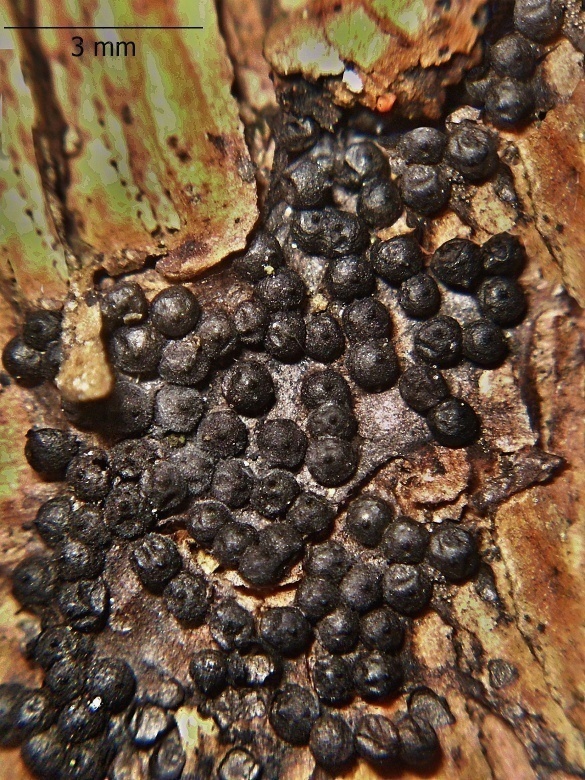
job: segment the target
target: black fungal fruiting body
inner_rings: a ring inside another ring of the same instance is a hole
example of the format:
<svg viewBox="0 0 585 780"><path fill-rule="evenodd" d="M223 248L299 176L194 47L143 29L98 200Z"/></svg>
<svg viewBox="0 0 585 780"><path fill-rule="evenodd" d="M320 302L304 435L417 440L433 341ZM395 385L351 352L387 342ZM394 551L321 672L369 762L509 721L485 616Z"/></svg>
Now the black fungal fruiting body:
<svg viewBox="0 0 585 780"><path fill-rule="evenodd" d="M50 428L29 430L27 434L27 441L25 447L25 455L30 466L45 478L56 480L63 478L70 462L77 453L79 445L76 436L68 432Z"/></svg>
<svg viewBox="0 0 585 780"><path fill-rule="evenodd" d="M349 534L362 544L368 547L376 547L381 540L386 527L393 517L393 510L387 502L374 496L364 496L354 500L350 505L347 514L345 527Z"/></svg>

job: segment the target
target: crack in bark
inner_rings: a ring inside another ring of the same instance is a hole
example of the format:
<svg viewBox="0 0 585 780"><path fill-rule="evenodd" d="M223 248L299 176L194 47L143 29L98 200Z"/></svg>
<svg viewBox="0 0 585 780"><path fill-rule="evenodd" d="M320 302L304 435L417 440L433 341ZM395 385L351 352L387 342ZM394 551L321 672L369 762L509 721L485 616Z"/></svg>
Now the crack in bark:
<svg viewBox="0 0 585 780"><path fill-rule="evenodd" d="M65 136L68 126L55 91L50 63L41 42L38 29L21 29L15 31L20 40L22 55L26 68L32 100L35 107L35 125L32 129L32 136L42 188L59 238L65 248L65 258L70 274L83 266L85 256L93 254L93 250L80 238L76 222L67 205L68 189L70 181L69 163L65 148ZM22 5L16 0L9 0L11 11L17 25L33 25L37 23L37 9L36 0L26 0Z"/></svg>

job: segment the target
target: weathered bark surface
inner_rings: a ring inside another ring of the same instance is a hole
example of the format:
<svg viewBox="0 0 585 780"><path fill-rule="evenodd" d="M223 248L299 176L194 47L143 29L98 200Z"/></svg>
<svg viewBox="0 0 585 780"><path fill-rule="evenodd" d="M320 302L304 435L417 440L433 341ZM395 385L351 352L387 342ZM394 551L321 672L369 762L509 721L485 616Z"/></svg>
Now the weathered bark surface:
<svg viewBox="0 0 585 780"><path fill-rule="evenodd" d="M357 404L363 432L371 434L372 470L363 472L359 486L393 493L402 510L419 518L461 517L480 530L485 566L477 582L436 594L433 611L418 622L413 641L421 681L446 700L439 709L422 694L418 704L438 726L444 759L428 776L469 780L584 777L585 761L582 734L585 727L583 565L585 461L583 336L585 316L560 283L582 304L585 296L584 230L585 182L582 56L564 43L549 65L562 102L540 124L502 138L520 202L504 203L489 183L479 188L467 209L438 222L428 237L428 250L455 234L485 237L511 227L525 240L530 260L523 282L531 298L529 316L514 336L514 360L495 372L457 374L458 385L480 409L486 432L483 443L466 451L446 451L424 442L411 452L395 447L396 438L379 436L379 425L396 435L416 428L393 391ZM32 303L59 301L66 293L68 276L89 263L115 271L140 266L147 257L164 258L158 268L173 275L192 274L242 247L256 216L256 190L237 110L244 117L251 156L262 175L271 159L265 112L274 106L267 70L259 52L266 23L258 4L228 1L222 7L222 28L233 65L241 103L230 94L232 72L211 4L198 4L206 18L194 17L193 4L176 2L139 15L138 3L116 6L116 20L126 24L204 24L207 30L169 33L154 46L139 37L136 62L107 65L92 58L71 58L70 37L61 32L15 38L18 50L0 52L4 112L1 205L0 331L3 343L15 332L24 309ZM55 492L27 467L23 452L24 432L33 425L62 425L55 388L26 391L13 384L0 388L0 680L40 681L38 673L23 660L18 648L32 618L19 610L10 593L9 574L16 561L40 546L29 528L40 502ZM142 661L150 658L183 669L197 639L160 620L156 605L143 599L121 559L112 627L103 640ZM193 764L196 747L206 755L222 755L215 725L184 706L177 717ZM229 308L242 293L223 271L196 282L204 302L222 297ZM317 777L309 752L296 750L283 757L283 780ZM0 780L28 778L16 750L0 752ZM64 18L44 3L42 24L100 23L80 14ZM151 291L167 283L154 270L140 274ZM376 776L362 763L348 777L362 780ZM19 62L35 62L24 83ZM15 24L15 17L0 11L0 24ZM134 778L147 776L138 759ZM207 240L206 250L187 242ZM121 632L132 622L131 640Z"/></svg>

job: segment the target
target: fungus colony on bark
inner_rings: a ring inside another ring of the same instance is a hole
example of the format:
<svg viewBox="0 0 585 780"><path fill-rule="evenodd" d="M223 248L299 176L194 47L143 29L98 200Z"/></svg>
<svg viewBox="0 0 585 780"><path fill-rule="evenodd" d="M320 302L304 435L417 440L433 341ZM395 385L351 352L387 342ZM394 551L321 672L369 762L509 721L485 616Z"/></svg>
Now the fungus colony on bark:
<svg viewBox="0 0 585 780"><path fill-rule="evenodd" d="M101 435L102 446L83 434L47 428L28 431L25 452L31 467L47 480L64 482L63 490L40 507L33 525L47 551L25 558L13 571L13 593L23 608L39 615L41 631L26 646L27 657L44 670L44 685L34 690L12 682L0 686L0 738L3 745L21 745L25 764L40 778L122 778L115 753L150 750L149 775L159 780L181 778L187 757L173 712L187 699L223 726L215 704L228 691L258 691L274 735L291 746L308 746L318 764L335 774L358 756L378 766L428 766L440 750L433 725L411 709L394 719L367 708L415 688L416 674L408 640L413 620L431 605L436 583L459 583L474 575L480 561L475 533L452 521L427 524L399 514L394 503L366 491L341 506L331 496L355 477L360 465L359 421L354 413L354 398L398 387L398 399L424 418L430 435L440 447L467 447L480 437L480 418L465 399L452 394L443 371L467 361L483 370L498 367L509 353L508 330L522 321L527 305L518 278L525 260L522 244L505 232L480 245L467 238L453 238L428 255L423 248L426 222L448 206L453 186L483 183L499 171L498 134L480 121L462 121L443 128L419 127L385 137L369 138L342 121L334 134L323 131L309 112L282 113L276 128L277 158L285 161L271 186L272 213L233 268L250 293L232 312L202 307L191 288L174 284L148 300L139 284L127 279L99 292L104 334L116 376L116 388L105 402L62 406L71 427ZM126 660L101 653L99 633L108 624L111 589L108 560L120 558L148 593L189 633L208 626L208 647L199 640L188 670L180 670L164 696L140 692L134 670ZM563 13L554 1L518 0L514 14L515 31L490 45L484 65L469 76L464 89L494 126L526 121L537 102L538 64L546 42L559 32ZM3 351L4 369L21 384L32 387L55 377L60 362L60 312L35 310ZM253 738L241 742L234 742L215 769L222 780L279 776L274 760L255 751ZM224 578L231 569L259 599L286 581L295 585L287 605L248 609ZM278 408L288 365L300 363L298 420L282 416ZM397 357L393 320L399 316L410 324L410 355ZM448 295L467 299L465 321L443 311ZM406 210L405 233L380 241L375 232L394 224ZM323 266L320 282L308 284L302 272L317 257ZM196 563L197 550L207 551L218 567L207 575ZM309 657L309 673L299 683L299 662ZM190 548L177 544L177 528L187 534Z"/></svg>

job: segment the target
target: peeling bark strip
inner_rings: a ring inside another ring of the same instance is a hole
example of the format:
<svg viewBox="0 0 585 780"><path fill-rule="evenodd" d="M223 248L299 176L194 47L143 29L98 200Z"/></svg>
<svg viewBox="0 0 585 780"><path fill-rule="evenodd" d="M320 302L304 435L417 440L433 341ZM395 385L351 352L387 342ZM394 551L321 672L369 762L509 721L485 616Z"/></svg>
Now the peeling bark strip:
<svg viewBox="0 0 585 780"><path fill-rule="evenodd" d="M253 171L230 88L233 77L211 2L143 12L139 5L128 2L116 6L114 24L164 27L201 25L203 29L136 30L136 56L124 58L72 57L74 30L21 30L13 35L30 74L35 116L31 123L44 188L59 236L74 264L98 264L114 275L141 267L147 258L161 259L160 271L171 278L188 278L243 247L257 216ZM14 9L11 23L45 26L88 26L104 24L98 12L87 13L86 5L55 7L29 2L22 13ZM109 31L84 31L85 48L92 51L97 38L110 36L114 42L125 36L114 27ZM221 139L221 150L213 139Z"/></svg>
<svg viewBox="0 0 585 780"><path fill-rule="evenodd" d="M356 712L377 712L397 720L406 712L438 729L442 759L422 774L441 780L564 780L585 777L583 668L583 558L585 462L582 336L585 316L557 284L561 278L579 301L583 294L582 231L575 215L584 210L582 181L583 57L575 48L583 38L585 13L569 0L570 39L553 44L542 68L558 102L543 122L500 133L500 169L495 177L479 185L456 181L449 210L430 221L411 214L378 233L383 240L412 229L411 219L423 231L425 255L455 236L483 243L495 232L509 230L522 238L530 256L521 281L529 296L529 317L510 335L513 355L502 367L483 373L467 363L447 370L449 385L482 415L482 441L467 449L449 450L432 443L423 420L401 402L397 388L379 394L357 393L355 412L360 424L361 463L354 479L326 493L340 508L335 534L364 562L371 553L344 536L348 503L363 492L389 499L395 510L428 525L451 520L479 535L483 559L477 578L457 588L438 580L430 610L417 618L407 638L408 682L400 698L373 707L357 701ZM198 116L182 110L197 89L176 79L186 68L163 37L154 52L165 76L155 83L151 60L130 73L108 69L108 64L71 70L66 36L41 34L24 39L22 51L33 53L33 90L26 92L15 54L0 63L11 141L0 197L11 219L8 245L0 247L2 291L11 304L54 303L62 299L69 271L87 263L87 270L73 275L65 312L65 355L59 380L65 401L107 397L112 381L91 272L101 264L114 275L158 259L173 275L207 258L216 215L223 203L250 218L245 231L228 226L211 249L221 255L241 248L255 212L253 173L241 136L205 122L205 140L199 139ZM173 708L186 758L183 778L238 780L245 776L270 780L324 780L332 775L318 768L308 747L292 748L276 738L267 721L267 696L255 690L231 688L216 699L194 706L188 669L195 648L212 646L208 625L186 631L162 606L161 598L146 595L129 565L127 543L116 541L106 568L113 596L108 628L97 637L100 653L128 658L138 673L138 698L149 699L152 719L128 713L134 729L155 728L163 706ZM54 486L41 481L29 468L23 454L24 433L30 426L65 428L59 398L48 384L27 392L2 373L0 396L0 599L0 680L38 686L44 680L18 649L38 631L38 622L10 596L10 571L27 555L47 552L31 529L38 505L55 494ZM262 165L271 94L258 48L269 12L251 0L228 0L221 9L254 161ZM298 564L273 592L261 595L236 572L219 570L216 558L204 549L195 550L180 517L162 517L158 531L174 537L184 560L206 572L218 594L234 596L251 611L290 604L303 572ZM310 311L322 311L328 304L323 281L326 262L290 246L286 213L278 206L268 222L287 252L287 262L303 273L310 292ZM205 308L225 307L230 313L252 293L249 285L235 280L229 266L189 285ZM203 86L211 116L218 91L225 99L232 128L238 126L221 40L214 34L186 67L204 79L209 63L223 62L214 84ZM282 414L305 425L306 414L297 393L307 362L273 368ZM152 751L121 748L109 780L143 780L153 775ZM422 102L430 117L443 99L436 85L454 75L441 67L418 75L403 94ZM303 97L320 125L333 127L343 115L323 92L302 87L283 106L294 111ZM410 324L397 305L395 291L384 286L379 298L391 312L400 363L411 361ZM16 750L0 753L0 780L31 779ZM312 656L287 661L288 679L309 687ZM168 281L151 267L133 275L151 299ZM210 188L200 202L179 175L184 165L203 175ZM0 301L1 346L20 327L4 297ZM441 290L451 315L465 317L471 312L467 298ZM193 11L179 2L168 9L147 12L148 18L185 20ZM144 184L142 215L123 194L122 180ZM324 85L343 104L351 97L352 75ZM480 111L467 107L450 116L449 132L462 122L480 122ZM362 761L343 775L354 780L384 777ZM403 2L391 3L385 34L395 35ZM221 375L209 392L212 405L221 403ZM194 216L198 204L211 215L203 229ZM61 18L62 9L42 8L45 20ZM284 160L276 158L274 180L281 185ZM248 212L233 194L252 193ZM124 5L129 24L142 7ZM421 773L400 768L400 777L415 780ZM296 475L304 489L313 486L306 472ZM211 174L200 165L200 154L213 162ZM168 445L178 452L182 437L170 436ZM173 133L160 125L175 115ZM83 437L89 445L104 443L88 433ZM150 96L168 96L166 109ZM320 4L325 22L334 8ZM321 29L311 16L311 36ZM197 51L185 43L180 56ZM198 137L197 151L184 140ZM369 127L372 115L356 117ZM138 94L141 116L133 114ZM331 307L342 320L343 306ZM188 692L181 704L180 682Z"/></svg>

